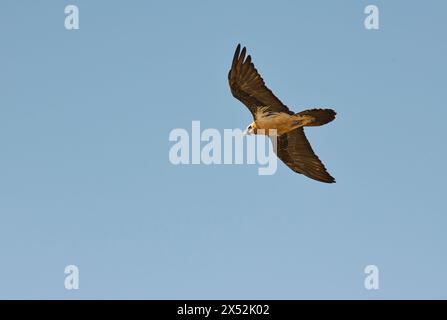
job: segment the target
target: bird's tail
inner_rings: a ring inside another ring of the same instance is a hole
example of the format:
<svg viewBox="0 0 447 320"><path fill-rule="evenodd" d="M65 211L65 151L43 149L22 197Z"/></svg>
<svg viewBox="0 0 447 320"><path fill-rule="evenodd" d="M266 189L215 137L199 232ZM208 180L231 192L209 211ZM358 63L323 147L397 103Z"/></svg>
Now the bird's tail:
<svg viewBox="0 0 447 320"><path fill-rule="evenodd" d="M306 119L305 124L305 126L320 126L328 123L335 119L336 112L334 110L330 109L309 109L296 114L296 116Z"/></svg>

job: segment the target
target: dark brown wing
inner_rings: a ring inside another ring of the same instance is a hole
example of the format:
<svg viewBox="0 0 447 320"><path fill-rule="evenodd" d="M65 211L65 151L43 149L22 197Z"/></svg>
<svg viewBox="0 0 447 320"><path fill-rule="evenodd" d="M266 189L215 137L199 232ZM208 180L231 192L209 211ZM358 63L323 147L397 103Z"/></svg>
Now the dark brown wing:
<svg viewBox="0 0 447 320"><path fill-rule="evenodd" d="M298 128L277 137L277 155L289 168L298 173L303 174L310 178L323 182L330 183L334 183L335 179L328 173L325 167L318 157L313 151L311 146L306 137L303 128Z"/></svg>
<svg viewBox="0 0 447 320"><path fill-rule="evenodd" d="M245 46L240 52L240 43L236 49L233 59L231 68L228 75L229 83L233 96L245 104L253 115L254 117L257 107L268 107L267 112L281 112L293 114L265 85L264 81L257 71L254 65L251 61L251 57L249 54L245 60L246 50Z"/></svg>

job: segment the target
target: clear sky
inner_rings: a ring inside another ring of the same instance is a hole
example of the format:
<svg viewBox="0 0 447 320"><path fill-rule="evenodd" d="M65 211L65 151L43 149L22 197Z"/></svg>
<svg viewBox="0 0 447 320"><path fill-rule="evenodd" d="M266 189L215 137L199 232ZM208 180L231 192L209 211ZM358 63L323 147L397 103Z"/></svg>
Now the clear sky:
<svg viewBox="0 0 447 320"><path fill-rule="evenodd" d="M0 298L48 298L249 299L349 298L370 299L407 298L447 298L446 128L447 114L446 98L447 51L445 15L447 7L446 1L189 1L2 1L0 10ZM172 165L169 161L169 132L175 128L191 128L191 121L200 120L202 128L243 128L253 120L244 106L230 95L226 76L238 42L246 46L267 84L285 104L297 111L312 107L331 107L337 111L337 120L325 126L306 130L314 149L338 182L329 186L294 173L281 163L275 176L259 176L255 165ZM69 31L64 28L64 7L70 3L80 6L80 29ZM380 269L380 290L364 289L364 267L373 263ZM363 23L367 4L376 4L380 11L380 30L365 30ZM80 290L64 289L64 267L73 264L80 268Z"/></svg>

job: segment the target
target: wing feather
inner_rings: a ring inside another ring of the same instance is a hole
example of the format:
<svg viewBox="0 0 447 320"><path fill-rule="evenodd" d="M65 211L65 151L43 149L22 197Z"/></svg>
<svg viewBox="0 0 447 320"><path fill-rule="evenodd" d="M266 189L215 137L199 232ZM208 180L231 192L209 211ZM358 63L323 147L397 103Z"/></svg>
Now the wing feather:
<svg viewBox="0 0 447 320"><path fill-rule="evenodd" d="M277 155L289 168L298 173L303 174L312 179L328 183L334 183L335 179L328 173L325 167L313 150L305 135L303 128L298 128L277 137Z"/></svg>
<svg viewBox="0 0 447 320"><path fill-rule="evenodd" d="M262 107L268 107L266 111L269 112L282 112L290 114L293 114L272 92L265 84L265 83L252 62L250 54L246 58L246 48L241 49L240 43L236 49L233 59L231 68L228 75L229 84L233 96L239 100L247 106L251 113L255 116L257 108Z"/></svg>

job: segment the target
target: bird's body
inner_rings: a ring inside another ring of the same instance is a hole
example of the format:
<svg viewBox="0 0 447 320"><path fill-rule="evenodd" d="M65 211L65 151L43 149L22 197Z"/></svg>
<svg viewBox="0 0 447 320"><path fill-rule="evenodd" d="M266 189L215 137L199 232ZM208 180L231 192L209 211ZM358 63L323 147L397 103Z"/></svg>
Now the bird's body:
<svg viewBox="0 0 447 320"><path fill-rule="evenodd" d="M269 136L270 130L276 130L276 135L281 135L291 131L298 128L309 125L316 119L312 116L306 115L294 114L290 114L282 112L269 112L267 107L261 107L256 110L254 117L254 121L251 125L255 134L258 134L258 130L259 131Z"/></svg>
<svg viewBox="0 0 447 320"><path fill-rule="evenodd" d="M228 75L229 83L233 96L245 104L253 115L254 120L246 129L247 133L272 135L273 129L277 142L277 154L280 159L295 172L303 174L311 178L323 182L332 183L336 180L329 174L322 163L313 151L304 133L303 126L318 126L323 125L333 120L336 114L332 109L311 109L296 113L289 110L267 87L251 61L250 55L245 58L246 51L245 47L241 50L238 44L233 60L231 68Z"/></svg>

